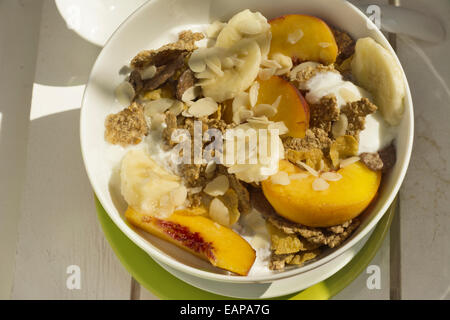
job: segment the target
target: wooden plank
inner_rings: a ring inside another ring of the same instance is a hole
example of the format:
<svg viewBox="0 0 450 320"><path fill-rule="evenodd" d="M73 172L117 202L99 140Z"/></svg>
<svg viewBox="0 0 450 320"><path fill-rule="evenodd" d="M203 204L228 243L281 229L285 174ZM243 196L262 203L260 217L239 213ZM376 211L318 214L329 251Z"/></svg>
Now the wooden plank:
<svg viewBox="0 0 450 320"><path fill-rule="evenodd" d="M24 169L28 133L28 126L32 87L35 69L42 1L28 0L23 1L9 0L0 1L0 70L3 75L0 79L0 179L0 252L1 259L0 268L0 299L6 299L10 297L13 282L20 200L25 173Z"/></svg>
<svg viewBox="0 0 450 320"><path fill-rule="evenodd" d="M415 134L413 154L407 175L401 191L401 285L401 299L448 299L450 284L450 252L449 248L450 238L450 168L448 164L450 157L450 127L448 123L450 116L450 70L448 66L448 53L450 49L450 37L443 43L432 44L417 42L403 36L398 36L398 54L410 83L414 103L415 117ZM448 35L450 31L450 22L448 18L450 11L450 2L443 0L435 0L432 5L421 1L403 1L402 6L411 8L436 17L442 22Z"/></svg>
<svg viewBox="0 0 450 320"><path fill-rule="evenodd" d="M57 11L53 0L45 0L40 31L39 49L31 113L27 154L27 167L19 230L13 298L22 299L129 299L130 291L130 276L117 260L102 233L96 217L93 194L82 163L79 142L79 109L84 88L82 84L87 78L91 67L100 49L86 42L69 30ZM81 287L73 289L67 283L68 277L76 275L79 267Z"/></svg>

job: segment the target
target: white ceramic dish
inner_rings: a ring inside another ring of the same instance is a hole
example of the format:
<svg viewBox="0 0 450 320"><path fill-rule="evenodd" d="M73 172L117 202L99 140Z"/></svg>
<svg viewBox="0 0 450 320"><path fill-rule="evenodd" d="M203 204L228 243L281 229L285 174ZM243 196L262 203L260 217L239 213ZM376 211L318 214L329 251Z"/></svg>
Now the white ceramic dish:
<svg viewBox="0 0 450 320"><path fill-rule="evenodd" d="M57 7L69 27L82 37L88 41L102 47L107 41L121 23L135 10L148 0L61 0L55 0Z"/></svg>
<svg viewBox="0 0 450 320"><path fill-rule="evenodd" d="M266 299L288 295L301 291L332 276L350 262L363 247L372 234L370 233L353 247L334 259L308 272L304 272L288 278L279 279L271 282L257 283L227 283L201 278L173 268L157 260L155 261L167 271L178 278L193 286L206 291L225 296L243 299Z"/></svg>
<svg viewBox="0 0 450 320"><path fill-rule="evenodd" d="M110 39L100 54L94 66L85 92L81 114L81 146L86 169L93 188L103 206L117 226L134 242L154 258L174 269L201 278L225 282L243 283L268 282L290 277L315 269L324 264L332 261L361 241L374 227L384 214L396 195L404 178L410 158L413 140L413 109L410 91L406 78L403 74L407 92L405 100L405 112L396 142L397 146L397 163L390 173L384 179L377 199L365 214L361 225L347 241L337 249L329 250L319 259L300 267L286 270L282 272L267 272L267 274L241 277L228 275L178 248L128 226L122 215L126 207L118 191L111 182L117 179L117 166L124 151L119 147L108 145L104 140L104 119L108 114L119 111L123 108L115 101L113 90L125 77L119 72L138 51L147 48L156 48L168 42L174 41L178 32L185 29L199 30L207 24L217 19L226 20L238 11L248 8L254 11L259 11L269 19L288 13L302 13L320 17L329 23L349 32L355 39L369 36L395 54L388 42L379 30L357 9L347 2L339 0L280 0L276 2L256 0L231 0L227 1L213 0L176 0L170 1L154 0L145 4L123 23Z"/></svg>

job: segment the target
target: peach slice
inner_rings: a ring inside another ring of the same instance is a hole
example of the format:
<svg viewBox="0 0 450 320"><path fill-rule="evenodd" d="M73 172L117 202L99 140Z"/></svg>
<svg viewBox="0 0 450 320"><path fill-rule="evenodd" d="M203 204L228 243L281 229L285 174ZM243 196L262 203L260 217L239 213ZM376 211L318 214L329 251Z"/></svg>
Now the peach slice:
<svg viewBox="0 0 450 320"><path fill-rule="evenodd" d="M302 61L316 61L327 65L335 62L338 52L338 48L333 34L331 30L325 22L319 18L306 15L294 14L282 16L269 21L272 33L271 48L269 56L271 57L276 53L281 53L294 59Z"/></svg>
<svg viewBox="0 0 450 320"><path fill-rule="evenodd" d="M311 227L327 227L344 223L344 222L354 218L367 208L375 196L379 187L381 178L381 173L372 171L360 162L356 162L337 171L343 177L337 181L329 181L329 188L322 191L316 191L312 188L312 184L317 177L310 175L303 179L292 179L288 185L279 185L273 184L269 178L262 182L262 189L265 196L277 212L279 214L289 220ZM285 160L281 160L279 164L279 170L289 174L302 173L305 171Z"/></svg>
<svg viewBox="0 0 450 320"><path fill-rule="evenodd" d="M296 87L284 79L278 76L273 76L267 80L258 79L260 86L258 96L257 104L273 104L277 101L278 97L281 97L277 109L277 113L268 120L275 121L283 121L289 130L288 135L299 138L303 138L308 127L309 123L309 107L305 99Z"/></svg>
<svg viewBox="0 0 450 320"><path fill-rule="evenodd" d="M162 219L140 213L128 206L125 216L130 223L160 238L168 241L208 261L213 265L240 275L247 275L253 264L256 257L255 250L240 236L232 230L212 221L212 220L201 215L194 215L188 210L180 210L175 212L168 218Z"/></svg>

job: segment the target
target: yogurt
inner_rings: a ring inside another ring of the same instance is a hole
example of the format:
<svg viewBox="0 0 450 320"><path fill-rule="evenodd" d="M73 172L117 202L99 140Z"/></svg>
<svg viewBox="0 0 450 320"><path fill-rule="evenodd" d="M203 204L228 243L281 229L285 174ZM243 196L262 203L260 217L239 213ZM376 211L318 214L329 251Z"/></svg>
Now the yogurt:
<svg viewBox="0 0 450 320"><path fill-rule="evenodd" d="M341 108L350 102L358 101L362 98L367 98L371 100L370 94L365 90L348 81L343 80L342 74L332 71L319 72L308 80L300 84L300 88L308 91L305 97L308 102L312 104L319 102L321 98L327 95L332 94L336 96L338 107ZM396 128L391 126L386 122L378 111L373 114L367 115L366 120L365 129L360 132L359 150L359 154L366 152L374 153L382 149L392 143L396 135Z"/></svg>

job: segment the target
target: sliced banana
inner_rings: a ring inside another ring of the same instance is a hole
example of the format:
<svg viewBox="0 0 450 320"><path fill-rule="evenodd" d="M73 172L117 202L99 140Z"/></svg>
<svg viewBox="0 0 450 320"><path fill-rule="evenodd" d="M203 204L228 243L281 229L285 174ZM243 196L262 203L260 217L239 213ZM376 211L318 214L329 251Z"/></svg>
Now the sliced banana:
<svg viewBox="0 0 450 320"><path fill-rule="evenodd" d="M379 107L381 113L387 122L392 125L398 125L404 112L404 98L406 94L406 90L401 71L394 58L390 52L370 38L363 38L358 40L356 44L354 57L352 61L352 72L359 84L370 92L373 96L375 104Z"/></svg>
<svg viewBox="0 0 450 320"><path fill-rule="evenodd" d="M121 170L120 174L121 180L121 191L128 205L143 213L159 216L163 213L170 214L175 208L176 203L164 200L170 199L171 194L182 187L179 177L168 172L157 164L144 150L130 150L124 157L121 164Z"/></svg>
<svg viewBox="0 0 450 320"><path fill-rule="evenodd" d="M222 102L228 99L232 99L239 93L247 90L257 77L261 60L261 52L259 46L255 40L247 39L243 39L231 47L228 51L228 55L235 56L243 62L239 65L237 65L232 68L223 70L223 75L210 80L203 85L202 88L204 96L210 97L218 102Z"/></svg>
<svg viewBox="0 0 450 320"><path fill-rule="evenodd" d="M254 39L260 47L262 56L266 59L270 49L270 45L271 37L270 26L265 17L260 12L252 12L247 9L238 13L230 19L226 26L222 29L217 38L215 46L217 47L230 48L236 44L240 39Z"/></svg>

